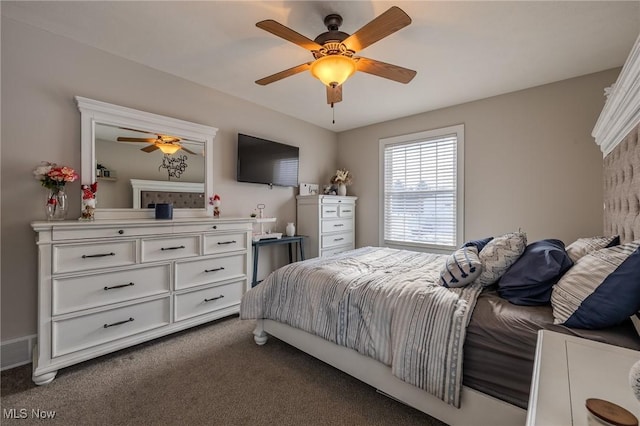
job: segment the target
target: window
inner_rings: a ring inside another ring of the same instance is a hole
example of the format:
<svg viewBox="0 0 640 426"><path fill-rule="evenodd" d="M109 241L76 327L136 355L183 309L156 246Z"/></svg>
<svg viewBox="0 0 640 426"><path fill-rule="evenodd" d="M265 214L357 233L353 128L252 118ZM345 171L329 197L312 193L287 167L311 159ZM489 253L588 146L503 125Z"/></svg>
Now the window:
<svg viewBox="0 0 640 426"><path fill-rule="evenodd" d="M381 211L382 215L380 227L380 245L402 248L424 249L448 251L457 247L461 242L463 231L463 168L464 124L450 127L384 139L380 140Z"/></svg>

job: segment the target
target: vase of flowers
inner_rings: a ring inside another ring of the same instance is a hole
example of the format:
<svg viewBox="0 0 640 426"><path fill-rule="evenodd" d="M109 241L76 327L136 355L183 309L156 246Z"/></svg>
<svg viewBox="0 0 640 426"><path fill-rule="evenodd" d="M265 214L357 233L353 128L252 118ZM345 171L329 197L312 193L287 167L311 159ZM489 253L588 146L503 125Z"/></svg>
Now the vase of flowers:
<svg viewBox="0 0 640 426"><path fill-rule="evenodd" d="M352 174L348 170L344 169L338 169L335 174L331 179L331 183L338 186L337 195L342 196L346 196L347 192L347 188L346 187L352 183Z"/></svg>
<svg viewBox="0 0 640 426"><path fill-rule="evenodd" d="M47 220L65 220L68 209L68 203L65 188L66 183L74 181L78 179L78 175L72 168L64 166L59 166L54 163L47 162L43 162L32 171L36 179L40 181L42 186L48 189L45 207L45 211Z"/></svg>

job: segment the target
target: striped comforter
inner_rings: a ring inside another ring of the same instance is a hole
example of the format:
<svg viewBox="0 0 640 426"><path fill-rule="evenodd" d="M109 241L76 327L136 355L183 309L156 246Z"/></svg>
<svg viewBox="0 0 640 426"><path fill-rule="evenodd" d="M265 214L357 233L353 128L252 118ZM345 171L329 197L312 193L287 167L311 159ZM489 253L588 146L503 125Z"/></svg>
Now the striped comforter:
<svg viewBox="0 0 640 426"><path fill-rule="evenodd" d="M467 325L481 287L477 285L451 289L439 285L439 274L447 256L375 247L366 247L328 258L317 258L284 266L271 274L258 286L247 292L242 299L240 315L242 319L271 319L314 334L334 343L348 347L390 366L395 376L426 391L459 408L462 380L462 352Z"/></svg>

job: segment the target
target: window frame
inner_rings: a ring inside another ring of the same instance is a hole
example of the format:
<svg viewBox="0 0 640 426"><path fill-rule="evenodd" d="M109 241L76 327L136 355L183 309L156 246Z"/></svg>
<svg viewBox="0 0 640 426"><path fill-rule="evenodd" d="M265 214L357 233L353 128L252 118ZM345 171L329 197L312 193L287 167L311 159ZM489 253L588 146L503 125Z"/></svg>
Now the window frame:
<svg viewBox="0 0 640 426"><path fill-rule="evenodd" d="M464 239L464 123L451 126L402 135L379 139L379 239L379 246L384 247L441 253L449 253L461 245ZM387 146L393 145L417 143L446 136L456 134L456 181L455 198L456 202L455 239L455 246L449 246L426 243L404 242L387 242L384 235L385 221L385 150Z"/></svg>

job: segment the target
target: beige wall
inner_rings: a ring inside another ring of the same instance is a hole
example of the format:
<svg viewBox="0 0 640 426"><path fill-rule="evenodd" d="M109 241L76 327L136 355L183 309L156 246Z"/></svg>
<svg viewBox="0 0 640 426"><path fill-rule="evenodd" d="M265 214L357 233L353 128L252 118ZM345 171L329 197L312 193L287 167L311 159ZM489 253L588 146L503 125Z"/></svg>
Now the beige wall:
<svg viewBox="0 0 640 426"><path fill-rule="evenodd" d="M338 139L339 165L352 171L355 177L348 193L359 196L356 222L357 246L378 245L379 231L379 165L378 160L379 139L458 124L465 124L465 192L464 239L478 238L520 229L526 232L530 241L546 238L558 238L569 244L578 237L603 233L602 155L590 134L604 103L603 89L613 83L617 77L619 68L538 87L340 133Z"/></svg>
<svg viewBox="0 0 640 426"><path fill-rule="evenodd" d="M1 341L36 333L37 288L35 235L30 227L30 222L44 219L44 190L32 176L32 170L42 160L50 161L80 169L80 116L73 97L77 95L212 126L219 128L214 147L215 168L214 179L215 192L222 196L222 212L224 216L248 216L258 203L267 204L266 214L278 217L279 228L283 229L287 221L295 221L295 189L275 187L271 190L265 185L235 182L236 134L242 132L300 147L301 164L299 178L301 182L324 182L336 168L336 135L332 132L167 74L16 22L3 17L1 28L2 99L1 220ZM261 251L260 276L264 275L270 268L284 262L286 254L281 245ZM80 201L79 181L69 184L71 218L79 217Z"/></svg>
<svg viewBox="0 0 640 426"><path fill-rule="evenodd" d="M378 245L378 139L456 124L465 123L466 155L465 239L474 238L522 228L532 240L548 237L562 238L567 243L579 236L602 233L602 157L590 134L604 102L603 89L617 79L617 69L337 134L221 93L83 45L3 18L1 30L2 63L1 254L1 337L2 341L35 333L36 315L36 250L30 222L44 219L43 203L44 191L30 173L39 161L48 160L80 169L80 141L79 114L72 97L78 95L220 128L215 141L215 191L221 195L223 216L247 216L258 202L267 204L267 214L277 216L280 227L295 219L295 190L235 182L235 139L238 131L299 146L301 158L300 181L324 183L337 167L347 167L356 177L348 193L359 196L357 214L357 246ZM284 254L276 247L261 254L260 275L284 262ZM70 184L72 217L80 208L79 183Z"/></svg>

